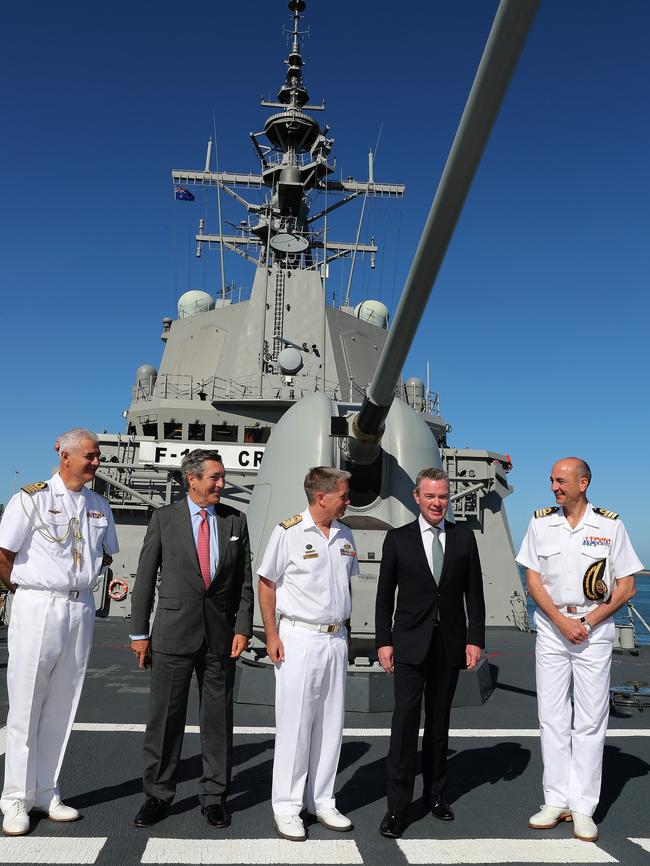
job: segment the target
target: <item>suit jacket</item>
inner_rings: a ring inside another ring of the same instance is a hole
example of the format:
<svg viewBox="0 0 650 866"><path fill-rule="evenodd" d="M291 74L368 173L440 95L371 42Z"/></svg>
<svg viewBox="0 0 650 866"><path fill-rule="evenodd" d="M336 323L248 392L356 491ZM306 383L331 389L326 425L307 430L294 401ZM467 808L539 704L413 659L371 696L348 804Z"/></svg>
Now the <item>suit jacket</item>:
<svg viewBox="0 0 650 866"><path fill-rule="evenodd" d="M140 555L132 601L132 634L149 634L149 622L154 599L157 576L160 569L157 609L151 636L153 650L171 654L190 654L196 652L205 640L210 652L229 656L234 634L252 635L253 595L249 538L245 516L229 506L216 505L219 558L216 574L209 588L205 588L201 573L188 504L184 499L153 512Z"/></svg>
<svg viewBox="0 0 650 866"><path fill-rule="evenodd" d="M429 567L423 545L420 527L417 521L388 532L384 542L376 600L376 646L394 646L394 660L410 664L420 664L426 656L432 639L435 620L439 618L439 627L449 664L465 667L465 647L467 643L484 647L485 611L481 569L477 546L472 531L465 527L445 521L446 540L442 572L437 586ZM396 588L398 596L393 620Z"/></svg>

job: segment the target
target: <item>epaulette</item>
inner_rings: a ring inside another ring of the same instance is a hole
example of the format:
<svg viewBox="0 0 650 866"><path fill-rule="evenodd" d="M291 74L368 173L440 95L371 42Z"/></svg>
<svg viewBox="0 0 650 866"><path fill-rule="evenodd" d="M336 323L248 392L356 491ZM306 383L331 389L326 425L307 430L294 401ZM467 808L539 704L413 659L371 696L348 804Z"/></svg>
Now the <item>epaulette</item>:
<svg viewBox="0 0 650 866"><path fill-rule="evenodd" d="M593 511L598 514L604 517L614 520L618 518L619 514L615 512L611 511L598 507L593 507Z"/></svg>
<svg viewBox="0 0 650 866"><path fill-rule="evenodd" d="M286 530L301 522L303 518L302 514L298 514L284 521L279 524L281 526Z"/></svg>
<svg viewBox="0 0 650 866"><path fill-rule="evenodd" d="M32 495L42 490L46 490L48 488L48 484L45 482L37 482L25 485L21 489L28 494Z"/></svg>
<svg viewBox="0 0 650 866"><path fill-rule="evenodd" d="M558 512L560 507L555 507L547 507L539 509L534 512L534 518L541 518L549 516Z"/></svg>

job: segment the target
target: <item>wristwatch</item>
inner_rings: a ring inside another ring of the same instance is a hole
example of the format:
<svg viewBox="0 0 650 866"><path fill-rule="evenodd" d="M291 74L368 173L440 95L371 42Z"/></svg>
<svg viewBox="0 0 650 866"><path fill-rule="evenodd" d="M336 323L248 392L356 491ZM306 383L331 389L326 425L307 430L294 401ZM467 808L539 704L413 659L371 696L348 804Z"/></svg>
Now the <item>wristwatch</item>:
<svg viewBox="0 0 650 866"><path fill-rule="evenodd" d="M586 617L582 616L584 617L580 617L580 621L584 626L588 634L590 634L592 630L592 626L591 625L586 619Z"/></svg>

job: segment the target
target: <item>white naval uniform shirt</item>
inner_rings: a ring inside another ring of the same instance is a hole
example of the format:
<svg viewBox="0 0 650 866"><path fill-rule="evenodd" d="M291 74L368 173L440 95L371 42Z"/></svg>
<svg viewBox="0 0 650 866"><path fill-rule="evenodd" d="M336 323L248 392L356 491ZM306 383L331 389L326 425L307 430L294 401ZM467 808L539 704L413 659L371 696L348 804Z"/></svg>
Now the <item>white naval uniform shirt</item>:
<svg viewBox="0 0 650 866"><path fill-rule="evenodd" d="M358 573L358 563L351 530L337 521L332 522L328 539L316 526L308 508L302 514L302 520L288 529L280 525L274 527L257 574L276 584L276 610L278 614L320 624L347 621L351 613L350 578Z"/></svg>
<svg viewBox="0 0 650 866"><path fill-rule="evenodd" d="M116 528L107 499L84 486L78 496L71 495L57 472L49 481L46 489L29 494L21 490L9 501L0 524L0 547L16 553L10 580L19 586L49 590L91 589L100 573L104 551L113 556L118 550ZM79 519L81 567L75 568L73 533L68 531L72 517ZM59 543L52 538L64 538L67 532L67 539Z"/></svg>
<svg viewBox="0 0 650 866"><path fill-rule="evenodd" d="M595 512L591 504L587 503L586 511L577 526L573 529L564 516L562 508L547 517L532 518L516 559L519 564L541 574L541 581L555 605L596 606L583 595L583 576L591 564L600 559L607 559L611 578L616 579L632 575L643 569L643 565L634 551L622 521L605 517Z"/></svg>

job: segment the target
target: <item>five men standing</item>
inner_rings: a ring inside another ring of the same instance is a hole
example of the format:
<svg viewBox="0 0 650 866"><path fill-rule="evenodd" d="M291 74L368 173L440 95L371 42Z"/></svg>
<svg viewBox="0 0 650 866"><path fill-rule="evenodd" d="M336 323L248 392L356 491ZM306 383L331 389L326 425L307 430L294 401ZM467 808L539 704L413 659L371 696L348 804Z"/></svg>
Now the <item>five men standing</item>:
<svg viewBox="0 0 650 866"><path fill-rule="evenodd" d="M189 690L193 672L197 675L200 705L200 732L203 773L198 786L202 811L210 825L221 829L231 823L225 803L231 779L233 723L232 706L236 659L246 647L252 632L253 596L249 539L245 516L231 507L219 504L226 473L219 453L198 448L184 456L181 469L188 497L154 511L143 543L132 599L132 647L141 667L151 665L150 714L144 742L144 792L147 798L134 820L135 826L148 827L162 818L173 800L184 732ZM159 571L158 605L150 636L149 625Z"/></svg>
<svg viewBox="0 0 650 866"><path fill-rule="evenodd" d="M332 830L345 831L352 829L352 822L335 808L334 786L342 739L348 654L348 622L351 612L350 578L358 573L358 564L351 530L339 522L349 503L349 472L326 467L315 467L308 472L304 484L308 506L302 513L274 527L259 569L259 601L265 629L268 653L276 668L276 734L273 769L272 804L276 829L281 837L294 841L303 841L306 832L300 815L307 780L306 808L320 823Z"/></svg>
<svg viewBox="0 0 650 866"><path fill-rule="evenodd" d="M595 841L599 835L592 817L600 795L603 751L608 717L611 658L615 629L611 615L635 595L635 573L643 568L616 513L593 507L586 498L591 476L589 466L577 457L559 459L551 469L551 489L558 505L536 511L516 559L526 570L526 586L537 606L535 625L537 630L536 651L536 672L543 769L544 806L530 818L529 827L540 830L555 827L559 822L573 820L574 836L585 841Z"/></svg>
<svg viewBox="0 0 650 866"><path fill-rule="evenodd" d="M146 828L162 818L174 796L192 674L196 672L199 688L203 774L199 784L202 811L211 826L228 827L231 818L225 806L232 766L232 705L235 664L252 633L253 598L250 549L245 516L219 502L226 475L218 452L198 449L185 456L181 467L188 498L154 511L142 548L132 600L132 648L142 668L151 665L150 717L145 737L144 803L133 823ZM50 481L25 486L9 503L0 526L0 579L15 596L9 633L7 748L2 806L5 835L27 834L32 807L56 821L75 821L80 813L61 802L57 779L80 695L91 644L94 616L93 583L117 549L115 527L107 501L84 485L95 477L100 454L96 435L77 428L59 437L60 468ZM527 588L536 604L536 670L545 803L528 824L536 830L573 820L575 838L594 842L599 836L592 816L599 799L614 629L612 615L635 595L634 574L643 568L616 513L593 507L586 498L592 472L581 458L557 460L550 475L557 506L536 511L516 560L526 568ZM349 472L318 466L307 473L304 484L308 508L274 528L259 568L259 598L268 651L276 672L276 734L271 801L278 835L295 842L306 838L300 813L304 804L323 826L339 831L352 830L352 822L335 807L334 786L343 732L352 576L359 573L352 532L340 521L349 503ZM477 667L484 644L485 610L480 563L474 533L445 519L449 506L449 480L443 469L424 469L417 477L414 497L420 512L416 521L386 533L376 599L376 643L380 665L394 677L395 703L387 765L389 806L379 830L387 838L401 837L414 790L419 723L424 696L423 795L435 818L450 821L455 817L445 797L450 709L460 669ZM158 606L151 635L148 628L158 579Z"/></svg>
<svg viewBox="0 0 650 866"><path fill-rule="evenodd" d="M7 835L24 835L30 830L29 810L41 811L54 821L74 821L80 817L77 810L62 803L57 782L81 692L91 646L95 614L93 588L102 568L118 550L114 521L107 500L84 485L93 479L99 465L100 451L95 433L78 427L59 436L60 468L49 481L26 485L9 502L0 525L0 579L14 595L8 637L9 657L7 675L9 706L5 760L5 781L0 804L4 814L3 831Z"/></svg>
<svg viewBox="0 0 650 866"><path fill-rule="evenodd" d="M474 668L479 662L484 641L485 611L480 561L473 531L445 520L449 505L449 480L444 470L433 468L420 471L413 496L421 511L417 520L387 533L382 553L376 602L376 645L381 666L394 676L395 703L387 763L388 785L387 792L388 810L381 823L380 833L389 838L397 838L403 834L407 810L412 800L416 770L417 746L422 700L424 694L425 720L422 752L423 798L436 818L453 821L454 815L445 797L449 724L452 701L461 667Z"/></svg>

